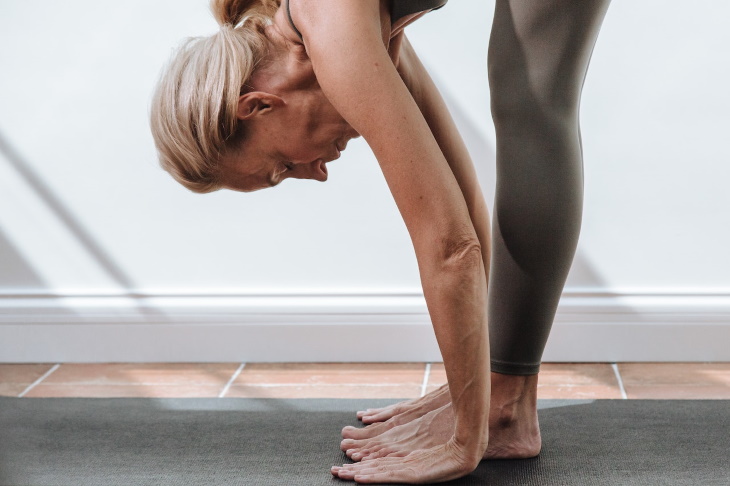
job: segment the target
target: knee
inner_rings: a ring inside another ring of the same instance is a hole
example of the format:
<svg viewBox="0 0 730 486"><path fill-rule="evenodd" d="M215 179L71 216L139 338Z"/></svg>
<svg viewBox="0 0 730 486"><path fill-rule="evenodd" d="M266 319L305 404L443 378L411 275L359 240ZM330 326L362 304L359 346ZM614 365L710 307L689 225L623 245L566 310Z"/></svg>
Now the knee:
<svg viewBox="0 0 730 486"><path fill-rule="evenodd" d="M575 88L572 83L556 69L551 70L543 67L531 67L519 61L507 59L489 59L489 79L492 117L498 129L506 127L540 125L577 121L580 90Z"/></svg>

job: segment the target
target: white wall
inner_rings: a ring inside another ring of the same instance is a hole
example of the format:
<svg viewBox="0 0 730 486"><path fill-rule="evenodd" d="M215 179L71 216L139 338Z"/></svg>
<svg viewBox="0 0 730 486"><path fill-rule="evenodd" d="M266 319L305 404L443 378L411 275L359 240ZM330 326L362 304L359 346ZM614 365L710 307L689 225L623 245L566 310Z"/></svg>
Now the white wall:
<svg viewBox="0 0 730 486"><path fill-rule="evenodd" d="M288 181L275 189L246 195L226 192L203 196L188 193L157 167L147 120L149 97L160 68L182 37L212 33L216 27L204 1L44 2L5 2L0 8L0 175L0 361L179 360L402 360L438 358L422 300L416 265L409 239L376 163L363 141L353 142L340 160L330 165L329 182ZM545 359L555 360L730 360L730 300L729 147L726 141L730 122L728 5L706 0L691 3L616 0L609 11L595 50L583 96L582 127L586 165L586 202L581 242ZM475 160L490 206L494 191L494 135L488 108L486 53L493 1L456 0L408 28L408 34L448 101Z"/></svg>

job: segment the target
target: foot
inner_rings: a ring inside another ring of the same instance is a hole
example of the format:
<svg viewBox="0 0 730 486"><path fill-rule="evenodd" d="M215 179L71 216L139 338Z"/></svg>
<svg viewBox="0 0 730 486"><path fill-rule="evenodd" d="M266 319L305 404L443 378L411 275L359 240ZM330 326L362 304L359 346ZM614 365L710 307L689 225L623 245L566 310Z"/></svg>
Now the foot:
<svg viewBox="0 0 730 486"><path fill-rule="evenodd" d="M417 450L426 449L445 444L454 435L454 416L451 404L446 404L440 408L429 412L404 424L395 426L385 430L377 436L357 440L349 438L344 439L341 443L341 449L354 461L365 461L383 457L403 457ZM387 423L371 425L367 429L379 426L385 426Z"/></svg>
<svg viewBox="0 0 730 486"><path fill-rule="evenodd" d="M430 412L450 403L450 398L448 385L444 385L435 391L420 398L399 403L380 409L371 409L366 411L358 412L358 417L364 422L372 425L362 428L348 426L342 429L342 437L346 439L363 440L378 436L395 427L406 424Z"/></svg>
<svg viewBox="0 0 730 486"><path fill-rule="evenodd" d="M492 386L489 425L489 444L483 459L521 459L534 457L538 455L541 449L541 437L539 427L537 411L537 375L525 376L507 375L496 373L491 374Z"/></svg>
<svg viewBox="0 0 730 486"><path fill-rule="evenodd" d="M438 408L450 402L450 398L448 385L444 385L436 390L422 397L415 399L402 402L385 407L357 412L357 418L365 424L370 424L380 422L384 422L398 415L411 412L410 415L415 418Z"/></svg>
<svg viewBox="0 0 730 486"><path fill-rule="evenodd" d="M401 457L417 450L445 443L453 434L454 418L450 403L422 414L428 404L435 405L437 400L431 400L416 406L403 408L404 412L393 415L389 420L360 429L349 427L343 429L342 449L354 461L370 460L387 456ZM489 445L483 459L513 459L534 457L540 453L541 443L536 404L537 376L525 377L492 373L492 393L489 424ZM438 400L445 398L440 395Z"/></svg>

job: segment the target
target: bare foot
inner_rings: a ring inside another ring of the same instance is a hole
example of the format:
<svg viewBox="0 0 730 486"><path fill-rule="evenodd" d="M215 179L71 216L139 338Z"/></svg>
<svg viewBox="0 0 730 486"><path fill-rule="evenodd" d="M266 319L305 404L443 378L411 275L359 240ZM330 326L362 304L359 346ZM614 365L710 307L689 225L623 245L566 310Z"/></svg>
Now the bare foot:
<svg viewBox="0 0 730 486"><path fill-rule="evenodd" d="M534 457L538 455L541 449L541 437L539 427L537 411L537 387L538 375L522 376L491 373L492 385L489 425L489 443L484 459L518 459Z"/></svg>
<svg viewBox="0 0 730 486"><path fill-rule="evenodd" d="M403 457L414 451L443 444L452 436L454 423L453 411L447 400L447 404L423 414L426 404L408 409L383 423L379 423L360 429L349 427L343 429L342 449L353 461L366 461L383 457ZM483 459L513 459L534 457L540 453L541 440L537 416L536 392L537 388L537 376L517 376L492 373L492 394L489 423L489 445ZM426 403L436 404L436 399Z"/></svg>
<svg viewBox="0 0 730 486"><path fill-rule="evenodd" d="M374 437L359 440L345 439L341 442L341 449L354 461L364 461L382 457L403 457L417 450L426 449L445 444L454 435L454 416L451 404L447 404L407 423L393 427ZM376 424L366 428L373 427L386 424Z"/></svg>
<svg viewBox="0 0 730 486"><path fill-rule="evenodd" d="M380 422L384 422L398 415L408 412L420 412L420 415L411 416L415 418L438 408L450 402L448 385L444 385L436 390L422 397L415 399L397 403L386 407L374 409L369 409L357 412L357 418L365 424L370 424Z"/></svg>
<svg viewBox="0 0 730 486"><path fill-rule="evenodd" d="M378 436L393 428L410 422L449 403L450 399L448 385L445 385L421 398L398 403L381 409L373 410L373 415L363 416L363 422L372 424L363 428L349 426L342 429L342 438L347 439L362 440ZM366 412L357 412L359 416Z"/></svg>

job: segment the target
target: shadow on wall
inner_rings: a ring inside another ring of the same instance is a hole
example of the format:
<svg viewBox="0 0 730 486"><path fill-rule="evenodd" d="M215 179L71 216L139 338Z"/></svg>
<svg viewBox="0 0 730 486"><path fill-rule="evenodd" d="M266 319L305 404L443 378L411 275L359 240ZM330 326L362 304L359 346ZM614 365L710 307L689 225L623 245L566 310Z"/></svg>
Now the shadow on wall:
<svg viewBox="0 0 730 486"><path fill-rule="evenodd" d="M43 280L25 260L12 243L0 231L0 270L0 291L4 289L42 289L47 288L47 284Z"/></svg>
<svg viewBox="0 0 730 486"><path fill-rule="evenodd" d="M118 285L122 293L133 302L133 309L141 315L164 321L162 313L146 304L145 296L134 292L135 285L132 280L83 226L79 220L33 169L30 164L13 149L1 132L0 134L0 154L27 185L33 196L40 200L47 213L58 221L86 254L110 279ZM4 270L0 279L0 289L32 289L40 293L54 290L44 281L33 267L33 262L28 262L16 247L0 232L0 263ZM53 238L53 235L36 234L35 237Z"/></svg>
<svg viewBox="0 0 730 486"><path fill-rule="evenodd" d="M73 214L43 180L35 173L30 164L13 149L2 133L0 133L0 154L25 182L37 198L43 202L45 207L53 217L59 220L91 258L121 287L128 290L134 288L133 283L126 273L116 264L108 254L94 239Z"/></svg>
<svg viewBox="0 0 730 486"><path fill-rule="evenodd" d="M58 238L71 238L86 258L118 285L120 292L138 315L161 322L165 321L164 314L149 305L145 300L146 296L134 292L135 286L131 278L124 272L71 211L32 168L28 162L13 149L1 132L0 135L0 160L5 160L27 187L30 196L40 203L47 216L59 223L65 234L61 235L44 235L40 232L30 232L31 238L47 238L51 243ZM41 277L43 268L35 268L32 261L22 254L22 250L0 231L0 266L3 270L0 274L0 291L7 290L6 297L34 297L45 298L52 297L57 290ZM53 305L53 312L68 315L77 315L73 309ZM54 247L49 245L49 251L54 251Z"/></svg>

